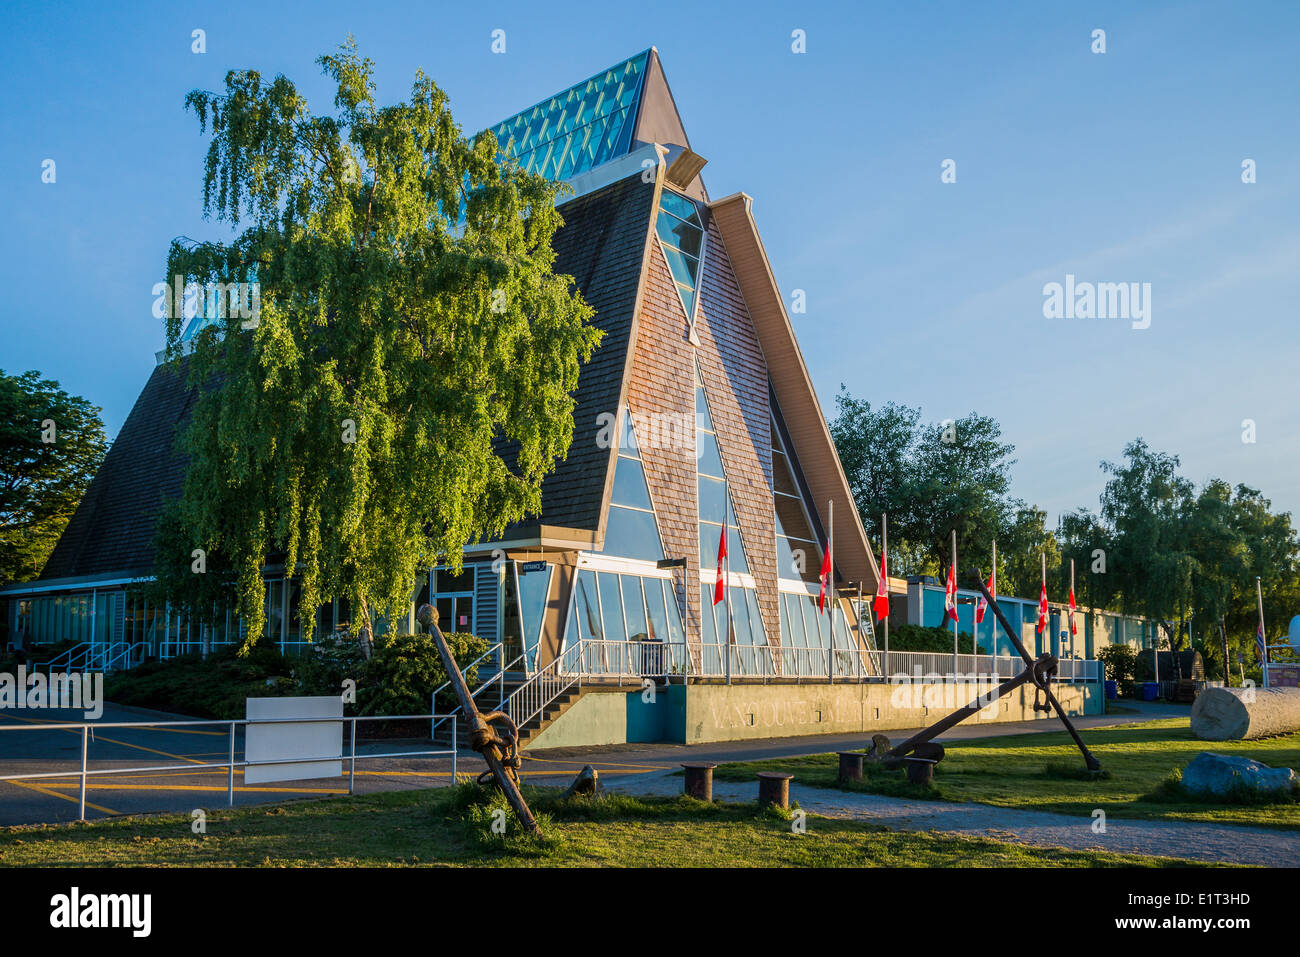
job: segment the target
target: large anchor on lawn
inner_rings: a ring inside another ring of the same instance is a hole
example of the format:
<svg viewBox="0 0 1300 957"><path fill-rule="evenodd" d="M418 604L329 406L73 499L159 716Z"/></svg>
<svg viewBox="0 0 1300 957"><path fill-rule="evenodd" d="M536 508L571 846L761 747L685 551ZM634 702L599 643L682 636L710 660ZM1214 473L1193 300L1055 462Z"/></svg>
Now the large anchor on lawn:
<svg viewBox="0 0 1300 957"><path fill-rule="evenodd" d="M470 747L483 757L489 768L477 778L480 785L494 777L522 825L533 834L541 832L524 799L519 787L518 772L521 763L517 748L518 728L508 714L498 711L480 714L461 672L438 626L438 611L429 604L422 604L416 614L417 621L434 640L468 726Z"/></svg>
<svg viewBox="0 0 1300 957"><path fill-rule="evenodd" d="M995 691L977 696L975 700L891 749L884 735L876 735L869 755L884 762L899 763L910 756L914 760L936 762L943 757L943 747L931 740L1027 682L1035 687L1034 710L1049 712L1054 709L1083 756L1089 771L1098 772L1102 767L1085 745L1050 688L1059 666L1058 658L1046 653L1036 659L1032 659L994 598L989 592L979 571L973 573L986 602L1026 665L1020 674L1001 683ZM1040 695L1044 702L1040 706Z"/></svg>

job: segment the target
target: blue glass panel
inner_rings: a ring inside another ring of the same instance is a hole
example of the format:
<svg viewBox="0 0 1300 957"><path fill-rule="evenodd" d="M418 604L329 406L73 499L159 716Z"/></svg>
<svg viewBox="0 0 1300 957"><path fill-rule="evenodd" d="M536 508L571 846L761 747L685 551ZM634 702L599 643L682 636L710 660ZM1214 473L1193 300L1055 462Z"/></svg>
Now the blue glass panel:
<svg viewBox="0 0 1300 957"><path fill-rule="evenodd" d="M697 429L697 469L700 474L721 478L724 474L717 442L713 433Z"/></svg>
<svg viewBox="0 0 1300 957"><path fill-rule="evenodd" d="M701 520L721 525L726 517L726 496L723 482L709 477L705 475L701 475L698 480L699 516Z"/></svg>
<svg viewBox="0 0 1300 957"><path fill-rule="evenodd" d="M664 558L653 513L610 505L603 552L613 556L653 561L658 561Z"/></svg>
<svg viewBox="0 0 1300 957"><path fill-rule="evenodd" d="M688 287L678 284L677 289L685 310L688 317L693 314L695 295L694 291Z"/></svg>
<svg viewBox="0 0 1300 957"><path fill-rule="evenodd" d="M635 576L622 575L620 579L625 619L630 640L643 641L648 638L647 624L642 592L641 579Z"/></svg>
<svg viewBox="0 0 1300 957"><path fill-rule="evenodd" d="M627 639L622 613L622 598L617 574L600 573L597 575L605 640L623 641Z"/></svg>
<svg viewBox="0 0 1300 957"><path fill-rule="evenodd" d="M668 245L664 245L663 249L674 281L680 285L684 285L689 289L694 289L695 273L697 261Z"/></svg>
<svg viewBox="0 0 1300 957"><path fill-rule="evenodd" d="M696 391L696 405L697 427L712 432L714 429L708 409L708 407L703 388L697 384Z"/></svg>
<svg viewBox="0 0 1300 957"><path fill-rule="evenodd" d="M714 643L718 641L715 615L713 613L713 589L712 585L701 583L702 606L701 621L702 633L702 641L706 644Z"/></svg>
<svg viewBox="0 0 1300 957"><path fill-rule="evenodd" d="M689 255L690 268L686 275L680 277L674 270L674 275L679 281L693 282L698 272L696 259L699 255L702 241L702 234L699 228L687 224L672 216L662 213L656 219L656 232L660 239L668 246L676 248Z"/></svg>
<svg viewBox="0 0 1300 957"><path fill-rule="evenodd" d="M669 190L665 189L662 193L661 200L661 208L669 212L680 219L700 226L701 222L696 205L690 200Z"/></svg>
<svg viewBox="0 0 1300 957"><path fill-rule="evenodd" d="M507 152L523 167L554 179L571 177L628 150L631 140L631 116L640 93L647 57L647 51L541 102L492 127L500 148Z"/></svg>
<svg viewBox="0 0 1300 957"><path fill-rule="evenodd" d="M583 570L578 573L577 590L574 605L574 614L581 636L588 639L598 639L603 637L603 629L600 618L598 599L596 588L596 573L590 570Z"/></svg>
<svg viewBox="0 0 1300 957"><path fill-rule="evenodd" d="M619 456L617 462L611 500L613 504L622 505L649 510L652 506L641 463L635 459Z"/></svg>
<svg viewBox="0 0 1300 957"><path fill-rule="evenodd" d="M650 638L662 641L670 641L668 629L663 590L663 583L660 579L647 578L642 581L649 625L648 634Z"/></svg>
<svg viewBox="0 0 1300 957"><path fill-rule="evenodd" d="M757 597L755 589L744 589L745 599L748 608L754 644L766 644L766 637L757 601Z"/></svg>
<svg viewBox="0 0 1300 957"><path fill-rule="evenodd" d="M667 614L668 626L668 638L675 643L680 643L684 641L684 635L680 612L673 583L668 581L661 581Z"/></svg>

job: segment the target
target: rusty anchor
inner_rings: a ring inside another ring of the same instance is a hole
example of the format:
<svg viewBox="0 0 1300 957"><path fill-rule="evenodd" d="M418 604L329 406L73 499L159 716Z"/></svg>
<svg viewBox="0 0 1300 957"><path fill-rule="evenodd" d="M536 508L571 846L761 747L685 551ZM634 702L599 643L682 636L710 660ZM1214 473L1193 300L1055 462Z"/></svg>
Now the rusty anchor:
<svg viewBox="0 0 1300 957"><path fill-rule="evenodd" d="M518 728L508 714L498 711L481 714L478 710L462 674L439 627L437 610L428 604L422 604L416 614L417 621L434 640L468 726L470 747L484 758L489 768L478 777L478 784L484 784L493 777L524 828L535 835L541 831L519 789L518 771L522 762L518 753Z"/></svg>

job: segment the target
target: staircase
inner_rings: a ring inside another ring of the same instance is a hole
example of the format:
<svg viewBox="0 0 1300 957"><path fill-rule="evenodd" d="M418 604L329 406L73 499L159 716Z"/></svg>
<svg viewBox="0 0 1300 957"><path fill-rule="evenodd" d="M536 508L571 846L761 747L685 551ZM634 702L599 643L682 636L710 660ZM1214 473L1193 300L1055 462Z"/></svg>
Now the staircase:
<svg viewBox="0 0 1300 957"><path fill-rule="evenodd" d="M577 668L582 656L581 642L529 677L511 677L513 667L522 667L522 656L509 663L505 672L489 677L472 695L481 714L500 709L511 716L519 726L519 749L523 749L564 713L585 692L580 683ZM443 746L450 746L454 737L457 747L467 747L469 730L458 706L446 717L438 720L432 732L433 743ZM490 651L480 661L494 653Z"/></svg>

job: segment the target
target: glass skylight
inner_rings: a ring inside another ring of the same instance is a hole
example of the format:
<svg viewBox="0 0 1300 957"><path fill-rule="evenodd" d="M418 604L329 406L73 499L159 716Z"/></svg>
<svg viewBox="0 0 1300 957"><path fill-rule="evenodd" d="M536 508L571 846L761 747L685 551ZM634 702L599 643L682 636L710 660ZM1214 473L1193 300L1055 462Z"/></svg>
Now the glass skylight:
<svg viewBox="0 0 1300 957"><path fill-rule="evenodd" d="M629 151L649 52L645 51L517 114L492 127L500 148L527 170L557 181L568 179Z"/></svg>

